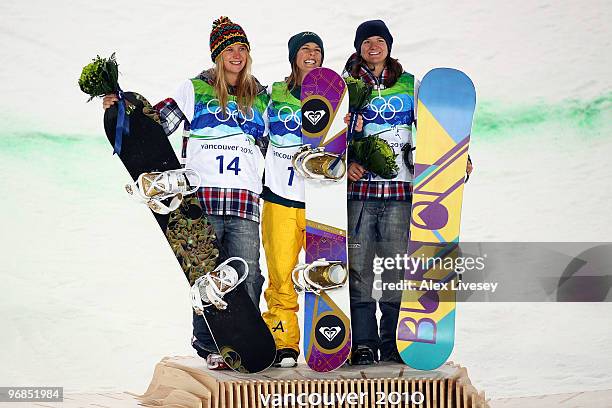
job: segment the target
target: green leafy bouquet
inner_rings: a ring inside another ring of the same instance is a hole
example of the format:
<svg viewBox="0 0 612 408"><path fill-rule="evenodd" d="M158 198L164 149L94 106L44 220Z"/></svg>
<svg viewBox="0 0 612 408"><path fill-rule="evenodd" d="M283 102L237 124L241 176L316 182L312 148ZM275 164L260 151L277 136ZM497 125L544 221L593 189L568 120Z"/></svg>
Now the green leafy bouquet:
<svg viewBox="0 0 612 408"><path fill-rule="evenodd" d="M386 140L382 139L375 135L354 139L352 137L357 120L357 115L362 112L367 107L372 90L372 86L359 79L349 77L345 79L349 93L349 110L351 114L351 120L349 124L349 146L348 153L352 160L357 162L363 166L369 171L385 179L391 179L397 176L399 168L396 162L396 155L391 147Z"/></svg>
<svg viewBox="0 0 612 408"><path fill-rule="evenodd" d="M359 163L369 171L385 179L390 179L394 178L398 175L399 169L395 159L397 155L387 141L375 135L369 136L354 140L349 144L349 156L355 161Z"/></svg>
<svg viewBox="0 0 612 408"><path fill-rule="evenodd" d="M357 79L350 76L345 79L349 95L349 111L351 115L348 132L348 141L352 140L355 128L357 122L358 114L362 112L368 104L372 88L373 87L359 79Z"/></svg>
<svg viewBox="0 0 612 408"><path fill-rule="evenodd" d="M351 76L345 78L349 94L349 110L352 112L361 112L368 104L372 89L372 86L359 79L354 78Z"/></svg>
<svg viewBox="0 0 612 408"><path fill-rule="evenodd" d="M110 93L115 93L119 90L118 79L118 65L115 59L115 52L108 58L102 58L98 56L89 64L84 67L79 78L78 83L81 90L90 96L88 103L95 97L100 97Z"/></svg>

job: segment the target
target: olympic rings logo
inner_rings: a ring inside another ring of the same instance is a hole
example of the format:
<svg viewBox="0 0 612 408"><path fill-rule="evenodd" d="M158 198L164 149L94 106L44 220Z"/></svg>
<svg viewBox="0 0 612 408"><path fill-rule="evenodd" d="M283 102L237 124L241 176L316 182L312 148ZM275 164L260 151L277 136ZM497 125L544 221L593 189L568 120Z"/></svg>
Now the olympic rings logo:
<svg viewBox="0 0 612 408"><path fill-rule="evenodd" d="M208 101L206 105L206 109L212 114L214 114L216 119L221 122L226 122L232 119L238 124L241 125L253 120L255 116L253 108L249 108L249 110L246 115L238 108L238 104L234 101L229 101L225 109L225 115L218 115L222 112L222 108L219 105L219 100L215 98ZM211 110L211 103L215 103L216 106L213 105Z"/></svg>
<svg viewBox="0 0 612 408"><path fill-rule="evenodd" d="M399 96L392 96L387 100L381 96L377 96L372 99L367 110L363 114L363 118L366 120L371 121L375 119L379 116L385 120L389 120L395 117L398 112L402 112L404 108L404 102ZM370 112L374 112L372 116L369 116Z"/></svg>
<svg viewBox="0 0 612 408"><path fill-rule="evenodd" d="M292 107L286 106L282 106L278 111L278 116L280 120L284 125L287 130L293 132L300 128L302 124L301 119L301 110L293 111ZM289 112L283 116L283 111L286 109ZM290 122L294 124L294 126L290 126Z"/></svg>

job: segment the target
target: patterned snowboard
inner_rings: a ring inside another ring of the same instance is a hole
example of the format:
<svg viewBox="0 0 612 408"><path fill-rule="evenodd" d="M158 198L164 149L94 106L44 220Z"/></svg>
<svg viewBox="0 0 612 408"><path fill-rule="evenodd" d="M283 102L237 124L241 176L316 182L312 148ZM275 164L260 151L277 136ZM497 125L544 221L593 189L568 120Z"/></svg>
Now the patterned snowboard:
<svg viewBox="0 0 612 408"><path fill-rule="evenodd" d="M213 306L205 308L205 320L222 355L230 367L236 371L254 373L266 369L273 363L275 356L275 345L273 337L242 283L224 298L229 306L224 310L218 310ZM168 215L153 213L191 285L200 274L212 271L222 260L227 259L218 244L212 227L204 215L198 199L193 196L187 198L179 208ZM125 101L129 132L122 137L119 158L134 181L141 173L177 169L181 167L178 159L163 129L159 123L159 119L145 98L136 93L125 92ZM104 126L109 142L114 146L118 112L118 108L116 104L104 113Z"/></svg>
<svg viewBox="0 0 612 408"><path fill-rule="evenodd" d="M461 207L471 128L476 99L474 84L462 71L446 68L431 69L425 76L419 88L417 107L417 129L414 186L409 245L408 252L417 267L405 272L405 281L412 285L410 289L404 290L398 321L397 334L397 347L403 361L412 368L427 370L436 369L446 361L453 349L455 324L455 293L453 286L457 279L452 266L458 254Z"/></svg>
<svg viewBox="0 0 612 408"><path fill-rule="evenodd" d="M329 372L343 365L349 356L351 348L349 288L347 282L343 287L324 292L319 296L309 292L305 292L304 307L304 325L303 346L306 362L314 371ZM301 91L302 111L302 143L314 147L323 146L327 152L342 153L346 150L346 126L343 121L343 117L348 111L348 97L345 98L346 86L341 76L328 68L316 68L304 78ZM334 182L305 179L306 215L306 264L321 258L331 261L341 261L348 270L347 259L347 241L346 176L340 181Z"/></svg>

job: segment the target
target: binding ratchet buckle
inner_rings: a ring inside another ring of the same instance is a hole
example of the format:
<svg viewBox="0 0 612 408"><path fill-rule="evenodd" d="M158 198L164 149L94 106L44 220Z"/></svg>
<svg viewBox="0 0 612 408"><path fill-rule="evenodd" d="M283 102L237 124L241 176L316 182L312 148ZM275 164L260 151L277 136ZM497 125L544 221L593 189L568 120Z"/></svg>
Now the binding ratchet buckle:
<svg viewBox="0 0 612 408"><path fill-rule="evenodd" d="M299 264L292 270L292 278L296 291L301 292L311 292L319 295L321 291L329 290L341 287L346 283L348 276L346 265L339 261L331 261L321 258L309 264Z"/></svg>

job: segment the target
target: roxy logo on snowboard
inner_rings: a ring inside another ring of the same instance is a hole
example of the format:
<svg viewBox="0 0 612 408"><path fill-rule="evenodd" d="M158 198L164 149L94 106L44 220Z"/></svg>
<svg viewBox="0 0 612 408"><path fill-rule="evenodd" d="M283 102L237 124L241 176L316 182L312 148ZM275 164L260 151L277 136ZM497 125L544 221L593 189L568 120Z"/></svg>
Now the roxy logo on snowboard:
<svg viewBox="0 0 612 408"><path fill-rule="evenodd" d="M305 101L302 106L302 117L306 119L303 120L302 127L303 132L310 134L318 134L322 132L327 128L330 118L330 107L325 100L317 98L313 98Z"/></svg>
<svg viewBox="0 0 612 408"><path fill-rule="evenodd" d="M315 335L316 341L321 348L329 350L333 350L342 345L345 340L346 334L345 326L342 320L338 316L332 315L326 315L317 322Z"/></svg>
<svg viewBox="0 0 612 408"><path fill-rule="evenodd" d="M313 126L316 126L320 119L321 119L325 116L326 112L324 110L321 110L317 111L308 111L304 113L305 116L308 120Z"/></svg>
<svg viewBox="0 0 612 408"><path fill-rule="evenodd" d="M330 343L340 332L341 330L342 329L338 326L334 327L320 327L319 329L320 333L324 335Z"/></svg>

